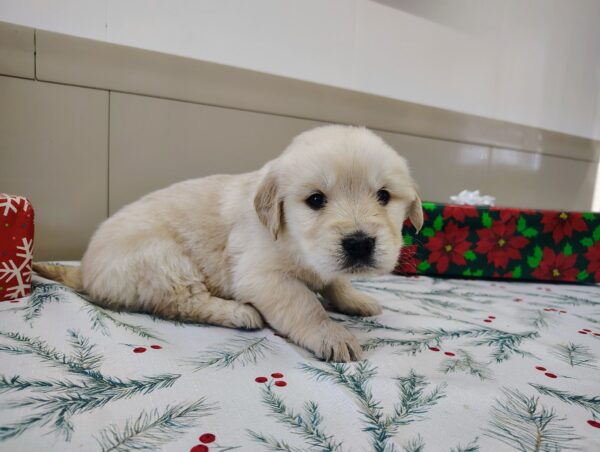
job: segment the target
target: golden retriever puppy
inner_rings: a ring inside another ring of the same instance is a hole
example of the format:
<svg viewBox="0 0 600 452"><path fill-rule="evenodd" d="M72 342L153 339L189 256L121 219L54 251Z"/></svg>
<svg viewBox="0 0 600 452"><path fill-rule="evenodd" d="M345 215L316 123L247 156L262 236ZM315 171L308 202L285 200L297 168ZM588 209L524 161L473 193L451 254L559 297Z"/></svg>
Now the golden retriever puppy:
<svg viewBox="0 0 600 452"><path fill-rule="evenodd" d="M310 350L323 359L343 362L360 359L362 347L346 328L330 319L317 296L319 292L336 310L349 315L372 316L382 312L375 300L352 287L349 277L386 273L394 268L402 242L401 229L407 216L418 229L422 224L421 204L405 160L380 138L366 128L332 125L310 130L296 137L282 155L255 172L238 175L218 175L181 182L154 192L123 208L101 224L93 236L82 260L80 269L40 264L34 267L40 274L63 282L87 293L97 304L113 309L148 312L164 318L188 322L204 322L228 327L254 329L263 327L264 321L297 344Z"/></svg>

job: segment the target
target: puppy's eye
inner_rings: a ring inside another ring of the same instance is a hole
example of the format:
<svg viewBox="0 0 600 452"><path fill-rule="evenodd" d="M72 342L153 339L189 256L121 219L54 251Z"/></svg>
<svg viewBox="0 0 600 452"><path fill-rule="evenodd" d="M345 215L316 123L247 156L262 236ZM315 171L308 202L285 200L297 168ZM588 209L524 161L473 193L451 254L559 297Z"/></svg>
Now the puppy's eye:
<svg viewBox="0 0 600 452"><path fill-rule="evenodd" d="M377 193L377 197L378 201L381 205L387 205L389 201L391 196L389 192L388 191L384 189L380 189Z"/></svg>
<svg viewBox="0 0 600 452"><path fill-rule="evenodd" d="M308 197L305 201L305 202L310 208L314 210L318 210L324 207L327 201L326 197L323 193L317 192L318 193L314 193Z"/></svg>

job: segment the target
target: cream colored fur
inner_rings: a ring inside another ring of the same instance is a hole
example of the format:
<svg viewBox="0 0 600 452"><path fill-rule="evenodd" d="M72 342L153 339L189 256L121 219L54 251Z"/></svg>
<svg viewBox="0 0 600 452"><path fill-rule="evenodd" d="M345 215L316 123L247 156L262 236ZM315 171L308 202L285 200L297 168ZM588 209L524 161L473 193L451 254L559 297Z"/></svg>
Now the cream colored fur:
<svg viewBox="0 0 600 452"><path fill-rule="evenodd" d="M350 315L372 316L382 312L375 300L353 288L348 279L351 275L340 264L341 240L346 235L361 230L376 238L374 267L358 275L387 273L394 268L402 242L401 229L407 215L418 228L422 225L421 205L404 159L368 129L346 126L325 126L304 133L295 138L282 155L255 172L239 175L219 175L182 182L152 193L125 207L101 224L92 238L81 264L81 287L100 305L111 308L147 312L166 318L192 322L205 322L235 328L262 328L265 321L276 330L326 360L347 361L361 358L361 348L354 336L342 326L330 319L317 297L320 292L339 311ZM304 201L318 189L328 197L326 207L315 212ZM385 187L392 195L386 207L377 201L376 192ZM39 272L52 277L52 266L37 265ZM69 274L64 278L78 282L77 275Z"/></svg>

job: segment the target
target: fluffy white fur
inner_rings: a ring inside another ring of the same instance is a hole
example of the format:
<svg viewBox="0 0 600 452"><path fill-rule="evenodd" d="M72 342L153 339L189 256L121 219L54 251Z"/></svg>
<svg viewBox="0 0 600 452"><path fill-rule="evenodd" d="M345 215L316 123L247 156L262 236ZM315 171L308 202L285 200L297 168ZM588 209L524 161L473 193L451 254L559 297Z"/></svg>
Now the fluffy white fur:
<svg viewBox="0 0 600 452"><path fill-rule="evenodd" d="M327 298L335 309L350 315L372 316L382 312L375 300L353 288L348 279L352 275L387 273L394 267L402 243L401 228L407 215L418 228L422 225L421 205L405 160L380 138L367 129L347 126L325 126L305 132L295 138L282 155L255 172L239 175L219 175L182 182L152 193L123 208L101 225L95 233L83 258L79 275L61 276L48 265L35 265L39 272L82 287L97 303L110 308L149 312L166 318L194 322L205 322L235 328L261 328L265 321L276 330L326 360L345 361L360 359L361 349L355 337L341 325L331 320L318 299L317 292ZM376 238L373 266L356 270L345 269L341 260L341 239L357 231L362 231ZM328 204L321 210L312 210L304 201L317 190L326 195ZM391 199L387 206L377 201L377 191L383 188L389 191Z"/></svg>

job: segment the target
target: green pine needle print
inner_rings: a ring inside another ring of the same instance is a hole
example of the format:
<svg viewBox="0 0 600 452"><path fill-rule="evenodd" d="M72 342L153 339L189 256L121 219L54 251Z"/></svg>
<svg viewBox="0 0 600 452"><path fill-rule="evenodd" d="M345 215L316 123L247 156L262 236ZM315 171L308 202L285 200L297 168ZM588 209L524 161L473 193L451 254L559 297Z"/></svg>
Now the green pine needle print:
<svg viewBox="0 0 600 452"><path fill-rule="evenodd" d="M171 387L180 375L167 374L127 380L105 375L98 370L102 360L101 356L94 352L94 345L90 344L89 340L75 331L69 331L69 341L74 353L67 355L60 352L40 339L13 332L0 332L0 336L13 341L16 345L0 345L0 352L19 355L32 355L79 378L82 382L47 380L27 380L16 376L11 378L0 376L0 391L21 391L27 389L34 390L35 394L16 401L10 402L7 406L11 408L28 407L36 413L16 423L0 426L0 441L18 436L31 428L51 426L52 431L61 433L66 441L70 440L73 428L70 420L72 416L100 408L110 402L152 392L156 390Z"/></svg>
<svg viewBox="0 0 600 452"><path fill-rule="evenodd" d="M465 446L461 446L460 444L457 446L450 449L450 452L478 452L480 449L478 443L478 438L475 438L474 440L469 443Z"/></svg>
<svg viewBox="0 0 600 452"><path fill-rule="evenodd" d="M574 450L578 448L577 441L579 437L575 435L572 427L565 424L566 418L557 416L553 409L547 409L540 403L538 397L529 397L517 390L503 389L504 401L496 400L496 404L491 410L491 418L489 427L485 429L486 436L496 439L520 451L527 452L534 452L564 450Z"/></svg>
<svg viewBox="0 0 600 452"><path fill-rule="evenodd" d="M329 380L347 389L357 398L366 426L364 430L369 432L372 447L375 452L382 452L389 451L391 446L389 440L397 431L400 426L408 424L423 418L427 411L436 404L441 398L445 397L444 392L445 385L439 385L426 394L425 389L428 385L427 379L411 370L408 376L397 378L399 394L399 401L394 407L394 412L386 416L383 411L380 401L376 400L370 388L370 379L376 375L376 369L367 361L362 361L354 365L335 363L327 363L325 368L320 368L307 364L302 364L301 369L318 380Z"/></svg>
<svg viewBox="0 0 600 452"><path fill-rule="evenodd" d="M472 355L465 350L459 349L456 352L456 357L446 359L441 363L440 370L446 374L460 371L477 377L482 381L492 379L492 373L487 364L476 360Z"/></svg>
<svg viewBox="0 0 600 452"><path fill-rule="evenodd" d="M595 368L597 359L587 346L573 343L574 342L568 342L570 343L556 345L553 355L557 357L572 367L580 366L585 367Z"/></svg>
<svg viewBox="0 0 600 452"><path fill-rule="evenodd" d="M327 435L322 429L320 425L322 420L319 410L318 404L311 401L304 404L304 413L301 415L288 408L282 398L272 390L272 385L270 384L264 387L262 391L262 400L279 422L289 427L293 433L297 434L303 437L307 444L309 444L316 450L323 452L338 452L342 450L342 445L340 441L335 441L331 435Z"/></svg>
<svg viewBox="0 0 600 452"><path fill-rule="evenodd" d="M410 440L407 444L403 446L403 451L406 452L425 452L425 444L423 439L419 434L417 437Z"/></svg>
<svg viewBox="0 0 600 452"><path fill-rule="evenodd" d="M268 437L250 430L247 430L248 435L255 441L263 445L268 451L277 452L304 452L303 450L295 447L291 446L284 441L277 440L272 437Z"/></svg>
<svg viewBox="0 0 600 452"><path fill-rule="evenodd" d="M522 342L529 339L537 338L540 335L534 331L522 333L510 333L495 329L478 327L478 328L459 330L447 330L443 328L433 329L426 329L413 332L423 337L417 338L402 339L386 338L376 338L370 339L361 345L364 351L376 349L384 346L399 347L404 347L403 353L414 354L424 351L430 347L441 345L445 341L464 337L471 338L479 338L472 343L478 345L486 345L494 348L493 357L497 362L502 362L508 359L511 355L516 354L523 356L531 356L528 352L523 351L519 348Z"/></svg>
<svg viewBox="0 0 600 452"><path fill-rule="evenodd" d="M123 329L133 334L145 339L152 339L162 341L164 342L158 335L148 328L126 322L115 317L114 313L94 304L86 299L87 303L83 308L89 316L92 325L92 329L101 331L105 335L110 335L110 331L106 322L112 323L115 327ZM85 299L81 294L77 295Z"/></svg>
<svg viewBox="0 0 600 452"><path fill-rule="evenodd" d="M260 337L246 337L238 335L225 343L201 353L198 357L185 360L186 363L192 365L195 372L209 367L222 368L234 368L236 364L243 367L250 364L255 364L259 359L264 357L266 352L275 352L276 346L266 336Z"/></svg>
<svg viewBox="0 0 600 452"><path fill-rule="evenodd" d="M554 319L548 312L541 309L536 309L538 310L533 311L531 315L527 319L528 324L537 329L548 327L551 323L555 323Z"/></svg>
<svg viewBox="0 0 600 452"><path fill-rule="evenodd" d="M341 323L350 328L351 328L367 332L371 332L377 330L385 330L392 331L405 332L407 329L398 328L385 325L375 319L366 318L362 317L351 317L331 317L335 321Z"/></svg>
<svg viewBox="0 0 600 452"><path fill-rule="evenodd" d="M530 383L530 386L534 387L539 393L556 398L566 403L579 406L587 410L595 416L600 416L600 396L589 397L582 395L573 394L565 391L555 389L542 385Z"/></svg>
<svg viewBox="0 0 600 452"><path fill-rule="evenodd" d="M216 406L205 403L207 399L203 398L193 403L184 403L167 407L161 411L157 409L142 412L135 420L131 419L127 420L123 426L117 425L112 425L100 432L97 441L104 452L115 451L124 452L132 450L156 450L162 445L175 439L197 424L197 420L214 412Z"/></svg>
<svg viewBox="0 0 600 452"><path fill-rule="evenodd" d="M30 322L39 317L45 305L49 303L62 302L64 299L62 295L69 290L64 286L53 283L40 282L32 281L31 286L31 295L28 303L19 309L24 312L24 319L29 322Z"/></svg>

